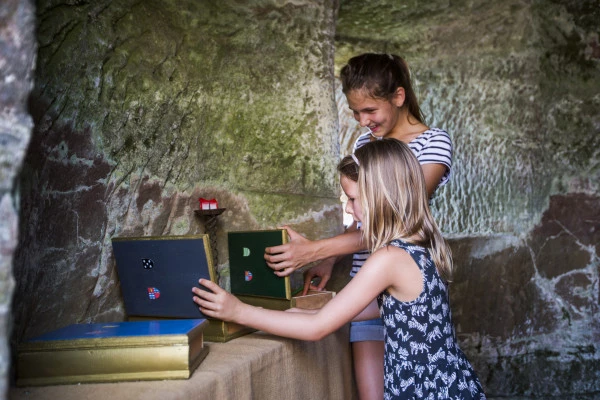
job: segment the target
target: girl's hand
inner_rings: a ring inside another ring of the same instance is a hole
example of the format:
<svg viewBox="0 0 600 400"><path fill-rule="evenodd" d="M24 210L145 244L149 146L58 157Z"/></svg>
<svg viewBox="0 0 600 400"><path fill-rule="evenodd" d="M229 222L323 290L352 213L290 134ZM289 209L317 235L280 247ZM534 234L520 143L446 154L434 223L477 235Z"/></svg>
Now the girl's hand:
<svg viewBox="0 0 600 400"><path fill-rule="evenodd" d="M199 284L211 290L211 292L203 290L197 287L193 287L192 291L195 295L192 300L199 306L201 312L206 316L226 321L236 321L238 315L243 307L243 303L234 296L229 293L210 280L200 279Z"/></svg>
<svg viewBox="0 0 600 400"><path fill-rule="evenodd" d="M313 267L304 272L304 286L303 290L302 295L306 295L309 290L315 290L319 291L324 290L327 283L330 279L332 274L332 270L336 260L336 257L332 257L325 259ZM315 285L313 281L315 277L316 278L320 278L320 281Z"/></svg>
<svg viewBox="0 0 600 400"><path fill-rule="evenodd" d="M306 238L299 233L295 231L288 226L281 227L287 230L289 238L288 243L276 246L266 248L264 257L268 266L274 270L276 275L282 277L287 276L299 268L317 260L312 247L314 242Z"/></svg>

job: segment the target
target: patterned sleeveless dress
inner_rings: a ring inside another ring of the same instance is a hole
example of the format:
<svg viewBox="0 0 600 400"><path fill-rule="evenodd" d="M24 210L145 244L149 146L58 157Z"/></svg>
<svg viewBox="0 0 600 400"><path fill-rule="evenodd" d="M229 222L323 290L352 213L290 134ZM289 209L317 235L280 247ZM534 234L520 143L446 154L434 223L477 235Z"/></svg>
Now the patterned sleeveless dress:
<svg viewBox="0 0 600 400"><path fill-rule="evenodd" d="M458 346L451 317L447 285L438 274L436 267L427 249L399 240L393 240L390 245L403 249L411 255L423 274L424 289L417 299L409 302L401 302L385 291L378 298L379 308L384 321L385 331L385 353L384 362L385 400L398 399L477 399L481 400L486 398L481 385L472 367Z"/></svg>

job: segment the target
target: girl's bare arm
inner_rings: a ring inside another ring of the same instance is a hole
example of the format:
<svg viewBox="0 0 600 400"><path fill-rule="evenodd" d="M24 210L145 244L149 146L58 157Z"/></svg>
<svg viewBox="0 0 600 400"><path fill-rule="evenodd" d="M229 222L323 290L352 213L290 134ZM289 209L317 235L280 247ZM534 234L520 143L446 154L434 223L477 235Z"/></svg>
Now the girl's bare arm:
<svg viewBox="0 0 600 400"><path fill-rule="evenodd" d="M288 227L285 227L290 237L290 241L282 245L265 248L265 258L268 266L275 270L278 276L286 276L290 274L295 270L302 267L307 264L327 258L341 256L364 250L365 248L362 242L361 233L358 231L348 232L329 238L311 241Z"/></svg>

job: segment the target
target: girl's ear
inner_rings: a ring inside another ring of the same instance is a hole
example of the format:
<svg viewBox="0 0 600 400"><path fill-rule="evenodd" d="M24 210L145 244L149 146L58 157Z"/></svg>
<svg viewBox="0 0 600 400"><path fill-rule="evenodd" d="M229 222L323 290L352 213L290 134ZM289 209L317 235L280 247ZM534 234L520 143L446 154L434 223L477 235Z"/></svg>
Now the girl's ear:
<svg viewBox="0 0 600 400"><path fill-rule="evenodd" d="M398 87L392 99L392 103L397 107L400 108L404 105L405 99L405 91L403 87Z"/></svg>

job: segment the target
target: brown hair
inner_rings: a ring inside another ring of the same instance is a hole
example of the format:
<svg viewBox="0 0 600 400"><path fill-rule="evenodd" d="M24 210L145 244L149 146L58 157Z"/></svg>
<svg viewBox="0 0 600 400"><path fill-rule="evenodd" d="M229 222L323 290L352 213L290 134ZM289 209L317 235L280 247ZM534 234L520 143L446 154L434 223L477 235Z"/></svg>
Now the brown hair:
<svg viewBox="0 0 600 400"><path fill-rule="evenodd" d="M390 101L394 96L398 87L402 87L405 92L405 105L412 116L417 119L420 123L424 123L424 117L420 108L414 91L412 87L409 67L405 60L396 55L390 54L365 53L351 58L341 70L340 75L343 93L347 95L350 91L359 90L364 90L370 97L384 99Z"/></svg>
<svg viewBox="0 0 600 400"><path fill-rule="evenodd" d="M355 182L358 182L359 168L351 155L347 155L338 163L337 169L340 175L344 176Z"/></svg>

